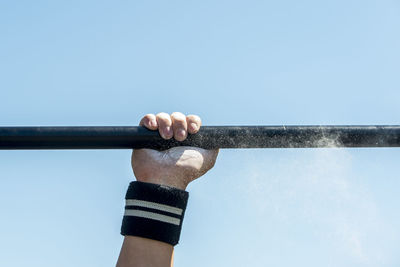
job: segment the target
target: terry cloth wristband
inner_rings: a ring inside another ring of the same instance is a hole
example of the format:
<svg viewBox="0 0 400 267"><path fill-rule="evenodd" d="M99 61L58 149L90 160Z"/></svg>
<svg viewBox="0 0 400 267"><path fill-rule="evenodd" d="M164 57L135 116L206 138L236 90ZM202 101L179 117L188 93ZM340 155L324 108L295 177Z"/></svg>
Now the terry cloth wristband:
<svg viewBox="0 0 400 267"><path fill-rule="evenodd" d="M137 236L165 242L174 245L178 244L185 211L187 204L189 193L183 190L168 186L156 184L135 181L130 183L125 199L126 199L125 213L123 219L121 230L121 235Z"/></svg>

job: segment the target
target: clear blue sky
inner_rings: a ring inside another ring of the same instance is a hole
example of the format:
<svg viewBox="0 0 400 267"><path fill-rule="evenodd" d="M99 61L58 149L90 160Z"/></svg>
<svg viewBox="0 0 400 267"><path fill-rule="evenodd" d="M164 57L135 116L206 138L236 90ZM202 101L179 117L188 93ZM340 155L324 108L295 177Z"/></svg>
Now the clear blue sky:
<svg viewBox="0 0 400 267"><path fill-rule="evenodd" d="M400 4L398 0L278 1L207 1L0 1L0 125L136 125L142 115L148 113L181 111L200 115L205 125L357 124L400 124ZM398 206L400 202L399 149L266 149L262 150L222 150L214 170L188 187L191 195L180 243L176 248L176 266L308 266L399 266L400 220ZM77 267L105 267L115 265L122 239L119 233L127 184L133 179L130 166L130 150L93 151L0 151L0 266Z"/></svg>

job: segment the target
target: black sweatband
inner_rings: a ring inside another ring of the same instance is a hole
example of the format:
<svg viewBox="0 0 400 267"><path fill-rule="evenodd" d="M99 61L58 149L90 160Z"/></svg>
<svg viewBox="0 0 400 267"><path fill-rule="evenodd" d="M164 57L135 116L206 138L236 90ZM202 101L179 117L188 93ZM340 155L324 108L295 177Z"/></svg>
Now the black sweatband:
<svg viewBox="0 0 400 267"><path fill-rule="evenodd" d="M156 240L174 245L178 244L182 226L182 223L189 195L187 191L168 186L156 184L135 181L130 183L125 199L126 199L125 213L123 219L121 230L121 235L137 236Z"/></svg>

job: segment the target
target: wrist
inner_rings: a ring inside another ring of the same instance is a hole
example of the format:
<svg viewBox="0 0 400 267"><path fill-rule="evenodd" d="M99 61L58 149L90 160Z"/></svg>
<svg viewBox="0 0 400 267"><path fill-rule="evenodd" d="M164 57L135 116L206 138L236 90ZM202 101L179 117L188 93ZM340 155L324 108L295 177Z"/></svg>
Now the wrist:
<svg viewBox="0 0 400 267"><path fill-rule="evenodd" d="M137 181L131 182L127 191L125 199L126 199L125 212L123 219L121 230L121 234L125 236L134 236L156 240L170 244L174 246L178 243L185 211L189 195L188 192L180 189L158 184Z"/></svg>
<svg viewBox="0 0 400 267"><path fill-rule="evenodd" d="M188 183L185 182L179 179L167 178L162 178L154 177L150 178L136 177L137 181L142 182L150 183L155 184L164 185L172 187L183 190L186 190Z"/></svg>

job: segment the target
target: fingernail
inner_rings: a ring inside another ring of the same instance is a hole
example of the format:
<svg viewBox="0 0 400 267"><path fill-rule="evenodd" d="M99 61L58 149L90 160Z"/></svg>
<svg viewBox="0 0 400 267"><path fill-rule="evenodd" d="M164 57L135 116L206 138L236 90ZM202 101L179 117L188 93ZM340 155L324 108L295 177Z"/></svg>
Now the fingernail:
<svg viewBox="0 0 400 267"><path fill-rule="evenodd" d="M196 123L190 123L190 127L192 131L197 131L198 128Z"/></svg>
<svg viewBox="0 0 400 267"><path fill-rule="evenodd" d="M187 132L183 129L179 129L177 132L178 137L183 137L181 138L185 137L186 133Z"/></svg>
<svg viewBox="0 0 400 267"><path fill-rule="evenodd" d="M164 130L163 132L165 137L167 138L171 138L173 135L173 134L172 130L170 126L167 126Z"/></svg>

